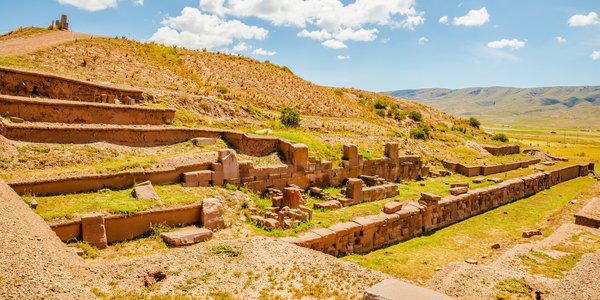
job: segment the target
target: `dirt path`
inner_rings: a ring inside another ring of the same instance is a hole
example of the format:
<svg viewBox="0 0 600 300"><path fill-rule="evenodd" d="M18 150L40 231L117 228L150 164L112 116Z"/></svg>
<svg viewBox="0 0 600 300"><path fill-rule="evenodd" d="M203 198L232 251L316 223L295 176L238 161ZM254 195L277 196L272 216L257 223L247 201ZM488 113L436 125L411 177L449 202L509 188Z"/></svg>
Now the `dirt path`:
<svg viewBox="0 0 600 300"><path fill-rule="evenodd" d="M36 35L28 37L24 37L1 41L0 42L0 56L5 56L20 55L32 52L68 41L79 39L92 38L94 35L62 31Z"/></svg>

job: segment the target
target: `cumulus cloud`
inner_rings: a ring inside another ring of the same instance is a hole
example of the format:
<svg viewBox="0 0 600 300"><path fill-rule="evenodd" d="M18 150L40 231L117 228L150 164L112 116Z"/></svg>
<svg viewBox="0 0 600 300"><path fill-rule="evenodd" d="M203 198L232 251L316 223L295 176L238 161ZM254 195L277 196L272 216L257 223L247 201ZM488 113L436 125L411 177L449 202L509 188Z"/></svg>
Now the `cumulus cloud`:
<svg viewBox="0 0 600 300"><path fill-rule="evenodd" d="M57 0L61 4L71 5L84 10L91 11L91 12L96 11L103 10L108 8L117 7L117 0Z"/></svg>
<svg viewBox="0 0 600 300"><path fill-rule="evenodd" d="M244 42L239 42L238 44L233 47L232 51L239 52L247 51L248 50L252 47Z"/></svg>
<svg viewBox="0 0 600 300"><path fill-rule="evenodd" d="M347 48L347 45L340 41L331 39L323 42L320 44L328 48L335 49L340 49Z"/></svg>
<svg viewBox="0 0 600 300"><path fill-rule="evenodd" d="M480 8L482 9L476 10L470 10L466 15L459 17L455 17L453 20L453 24L457 26L481 26L489 22L490 18L490 15L485 7Z"/></svg>
<svg viewBox="0 0 600 300"><path fill-rule="evenodd" d="M189 7L185 7L182 11L180 16L166 18L160 23L164 26L160 28L153 35L149 40L168 45L175 45L193 49L212 48L230 45L236 40L248 39L264 40L268 35L268 31L260 27L247 25L237 20L225 20L215 15L211 15L205 14L198 9Z"/></svg>
<svg viewBox="0 0 600 300"><path fill-rule="evenodd" d="M274 51L269 51L265 50L262 48L258 48L251 52L256 55L271 56L272 56L278 53Z"/></svg>
<svg viewBox="0 0 600 300"><path fill-rule="evenodd" d="M588 13L590 14L585 15L581 15L577 14L569 18L568 22L569 26L573 27L586 26L598 24L600 24L600 19L597 13L593 12Z"/></svg>
<svg viewBox="0 0 600 300"><path fill-rule="evenodd" d="M441 24L448 24L449 20L449 17L447 16L443 16L439 18L438 22Z"/></svg>
<svg viewBox="0 0 600 300"><path fill-rule="evenodd" d="M556 36L555 39L558 42L556 43L562 44L567 42L566 38L560 36Z"/></svg>
<svg viewBox="0 0 600 300"><path fill-rule="evenodd" d="M427 43L428 42L429 42L428 38L424 37L422 37L418 39L418 43L419 45L423 45Z"/></svg>
<svg viewBox="0 0 600 300"><path fill-rule="evenodd" d="M350 56L338 55L337 58L339 60L349 60L351 57Z"/></svg>
<svg viewBox="0 0 600 300"><path fill-rule="evenodd" d="M600 60L600 51L593 51L592 54L592 59L595 60Z"/></svg>
<svg viewBox="0 0 600 300"><path fill-rule="evenodd" d="M269 22L275 26L287 26L301 28L298 36L322 41L335 40L339 42L349 40L366 42L375 40L379 31L375 26L387 26L391 28L403 28L412 30L425 22L424 13L415 9L416 0L357 0L346 4L339 0L204 0L200 0L200 6L203 11L222 17L228 16L239 18L253 17ZM321 43L327 45L333 45L334 42Z"/></svg>
<svg viewBox="0 0 600 300"><path fill-rule="evenodd" d="M502 40L494 41L490 42L487 44L489 48L498 49L502 49L507 48L513 50L518 50L526 46L526 41L522 41L517 39L500 39Z"/></svg>

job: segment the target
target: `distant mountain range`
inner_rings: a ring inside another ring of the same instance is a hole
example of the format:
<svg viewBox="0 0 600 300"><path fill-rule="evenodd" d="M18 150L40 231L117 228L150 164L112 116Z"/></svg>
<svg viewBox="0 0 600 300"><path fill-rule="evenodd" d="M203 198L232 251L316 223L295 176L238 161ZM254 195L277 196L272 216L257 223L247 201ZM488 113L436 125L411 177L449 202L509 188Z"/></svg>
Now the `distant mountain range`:
<svg viewBox="0 0 600 300"><path fill-rule="evenodd" d="M504 87L469 88L455 90L451 89L434 88L411 90L400 90L387 93L393 96L415 101L461 117L475 116L488 125L509 124L533 126L560 127L600 128L600 86L577 86L571 87L516 88Z"/></svg>

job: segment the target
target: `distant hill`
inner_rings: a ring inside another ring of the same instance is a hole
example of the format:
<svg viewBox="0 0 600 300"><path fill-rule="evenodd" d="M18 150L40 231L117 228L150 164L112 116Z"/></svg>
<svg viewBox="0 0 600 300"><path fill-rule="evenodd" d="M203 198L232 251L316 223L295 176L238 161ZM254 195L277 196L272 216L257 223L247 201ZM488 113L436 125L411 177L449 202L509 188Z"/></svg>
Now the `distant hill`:
<svg viewBox="0 0 600 300"><path fill-rule="evenodd" d="M600 128L600 86L576 86L571 87L517 88L503 87L469 88L456 90L435 88L411 90L400 90L387 93L393 96L413 100L461 117L474 116L489 124L515 124L532 126L561 127Z"/></svg>

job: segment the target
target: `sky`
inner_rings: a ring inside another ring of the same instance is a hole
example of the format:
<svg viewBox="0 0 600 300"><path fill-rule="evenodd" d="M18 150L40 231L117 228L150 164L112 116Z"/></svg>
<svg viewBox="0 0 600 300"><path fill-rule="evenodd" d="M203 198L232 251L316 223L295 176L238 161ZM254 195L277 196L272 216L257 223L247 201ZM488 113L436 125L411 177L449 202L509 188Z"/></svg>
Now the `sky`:
<svg viewBox="0 0 600 300"><path fill-rule="evenodd" d="M188 48L235 53L287 66L296 74L319 85L352 87L375 91L436 87L453 88L500 86L522 87L600 85L600 1L593 0L347 0L23 0L0 2L0 33L22 26L46 26L63 14L68 14L72 31L108 36L123 36L143 42L151 41Z"/></svg>

